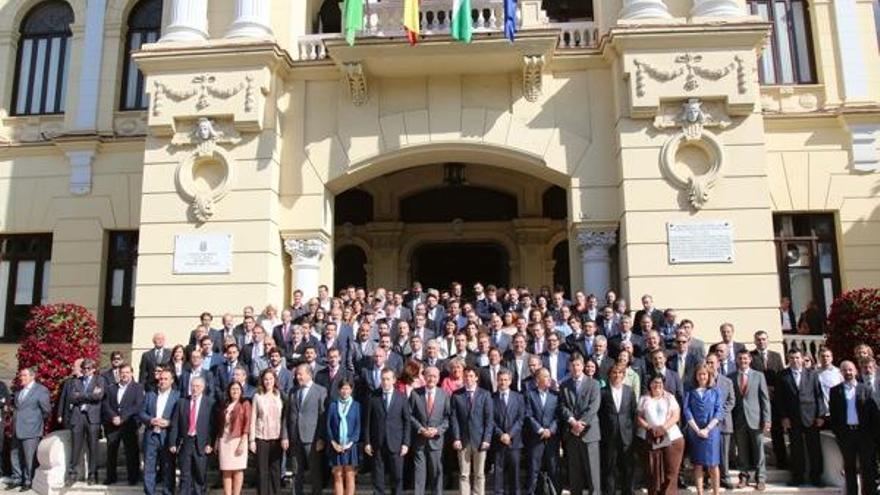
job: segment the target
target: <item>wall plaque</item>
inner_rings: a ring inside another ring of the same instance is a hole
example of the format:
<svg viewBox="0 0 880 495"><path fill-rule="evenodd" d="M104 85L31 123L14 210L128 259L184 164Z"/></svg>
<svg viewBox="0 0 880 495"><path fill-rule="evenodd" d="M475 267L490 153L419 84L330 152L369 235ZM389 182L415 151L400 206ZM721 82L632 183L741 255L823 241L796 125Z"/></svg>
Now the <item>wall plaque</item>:
<svg viewBox="0 0 880 495"><path fill-rule="evenodd" d="M703 221L699 222L671 222L667 224L669 264L706 263L732 263L734 259L733 252L733 234L731 221Z"/></svg>
<svg viewBox="0 0 880 495"><path fill-rule="evenodd" d="M232 234L204 234L186 235L180 234L175 236L173 263L173 274L223 274L231 272L232 252Z"/></svg>

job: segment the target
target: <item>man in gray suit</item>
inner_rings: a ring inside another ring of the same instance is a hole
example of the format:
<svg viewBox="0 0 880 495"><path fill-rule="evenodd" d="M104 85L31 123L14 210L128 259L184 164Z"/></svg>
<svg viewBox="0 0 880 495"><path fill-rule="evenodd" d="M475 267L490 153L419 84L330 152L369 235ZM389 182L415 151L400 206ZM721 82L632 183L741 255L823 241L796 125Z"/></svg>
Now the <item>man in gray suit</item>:
<svg viewBox="0 0 880 495"><path fill-rule="evenodd" d="M295 495L303 495L305 469L308 464L311 494L318 495L322 490L322 476L323 470L322 455L324 447L325 421L325 411L327 399L327 389L313 381L312 368L304 362L296 368L296 378L298 386L295 392L289 395L287 410L287 417L282 423L282 446L285 451L292 447L296 461L296 470L294 488Z"/></svg>
<svg viewBox="0 0 880 495"><path fill-rule="evenodd" d="M734 431L734 425L732 416L732 412L736 404L733 382L726 376L719 373L720 362L719 357L715 354L711 354L706 357L706 362L715 372L716 387L720 393L720 397L723 407L724 416L719 425L721 433L721 453L720 476L720 483L726 490L734 489L729 477L729 460L731 448L731 442Z"/></svg>
<svg viewBox="0 0 880 495"><path fill-rule="evenodd" d="M42 438L45 422L51 413L50 397L48 389L35 381L36 375L35 369L25 368L19 371L19 378L22 388L14 396L12 404L13 408L12 427L12 448L11 455L13 480L7 489L18 486L22 492L30 490L33 478L38 444Z"/></svg>
<svg viewBox="0 0 880 495"><path fill-rule="evenodd" d="M600 445L601 435L598 416L600 404L600 386L595 380L585 375L583 358L578 354L572 354L569 364L571 375L560 387L560 423L567 423L563 436L564 446L569 465L571 495L582 495L583 489L588 489L592 495L601 494L600 459Z"/></svg>
<svg viewBox="0 0 880 495"><path fill-rule="evenodd" d="M413 391L410 397L410 422L413 428L414 474L414 491L416 495L424 495L428 489L435 495L441 495L443 490L443 469L441 460L445 433L449 425L450 399L438 385L440 374L438 367L428 366L423 372L425 387Z"/></svg>
<svg viewBox="0 0 880 495"><path fill-rule="evenodd" d="M740 479L737 488L743 488L748 486L750 476L749 471L754 469L756 477L756 490L761 491L766 490L766 463L763 445L763 434L770 431L771 423L771 409L768 389L764 374L751 369L751 355L744 349L737 354L737 370L727 377L733 382L736 402L733 412L735 431L735 437L740 465Z"/></svg>

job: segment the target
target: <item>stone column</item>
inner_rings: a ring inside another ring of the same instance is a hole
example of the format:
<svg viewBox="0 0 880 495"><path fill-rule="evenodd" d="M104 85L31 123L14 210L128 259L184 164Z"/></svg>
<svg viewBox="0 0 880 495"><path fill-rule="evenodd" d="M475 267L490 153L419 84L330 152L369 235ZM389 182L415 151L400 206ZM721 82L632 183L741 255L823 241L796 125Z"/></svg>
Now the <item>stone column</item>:
<svg viewBox="0 0 880 495"><path fill-rule="evenodd" d="M735 0L694 0L694 4L691 13L691 17L705 17L724 18L741 17L746 16L746 12L740 4Z"/></svg>
<svg viewBox="0 0 880 495"><path fill-rule="evenodd" d="M195 42L207 40L208 36L207 29L207 8L208 0L170 0L170 21L160 42Z"/></svg>
<svg viewBox="0 0 880 495"><path fill-rule="evenodd" d="M321 283L320 278L320 262L328 246L327 239L317 236L307 238L289 238L284 240L285 251L292 257L291 267L292 273L291 283L293 292L297 289L301 290L305 299L318 296L318 287Z"/></svg>
<svg viewBox="0 0 880 495"><path fill-rule="evenodd" d="M622 9L619 15L620 20L635 20L658 19L670 19L671 16L663 0L624 0Z"/></svg>
<svg viewBox="0 0 880 495"><path fill-rule="evenodd" d="M611 258L608 250L616 243L617 235L615 231L592 228L577 230L576 240L581 256L583 283L583 291L588 294L592 293L602 298L606 291L611 288Z"/></svg>
<svg viewBox="0 0 880 495"><path fill-rule="evenodd" d="M272 39L274 35L270 25L270 0L235 0L235 18L228 28L225 37L228 38L245 38Z"/></svg>

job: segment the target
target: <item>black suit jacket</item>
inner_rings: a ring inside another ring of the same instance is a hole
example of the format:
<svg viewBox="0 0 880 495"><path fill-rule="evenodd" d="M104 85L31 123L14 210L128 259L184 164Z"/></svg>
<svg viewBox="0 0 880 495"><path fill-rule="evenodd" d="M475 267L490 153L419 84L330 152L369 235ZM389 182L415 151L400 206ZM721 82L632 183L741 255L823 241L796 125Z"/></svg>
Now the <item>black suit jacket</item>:
<svg viewBox="0 0 880 495"><path fill-rule="evenodd" d="M155 390L156 385L155 376L155 370L158 364L167 364L171 358L171 353L169 349L163 347L161 357L158 361L155 355L155 349L149 349L143 353L140 362L138 382L144 386L147 391Z"/></svg>
<svg viewBox="0 0 880 495"><path fill-rule="evenodd" d="M757 350L752 350L750 354L752 358L751 364L751 368L764 373L768 385L772 390L775 386L779 375L784 369L785 365L781 355L775 351L768 350L766 362L762 354ZM771 389L771 395L773 393Z"/></svg>
<svg viewBox="0 0 880 495"><path fill-rule="evenodd" d="M855 390L855 402L858 419L859 431L866 438L876 438L880 430L877 404L873 397L873 392L871 388L862 383L858 383ZM841 383L831 388L829 395L830 426L835 435L842 436L848 429L847 406L845 398L845 384Z"/></svg>
<svg viewBox="0 0 880 495"><path fill-rule="evenodd" d="M409 446L411 442L411 429L409 423L409 402L404 394L395 390L392 394L390 407L386 408L382 391L380 389L369 396L366 409L364 428L366 434L365 443L371 446L374 450L385 449L389 452L398 453L403 445Z"/></svg>
<svg viewBox="0 0 880 495"><path fill-rule="evenodd" d="M105 430L113 431L120 428L127 427L137 427L138 417L142 409L145 396L143 386L132 380L126 388L122 396L122 400L120 403L117 398L119 390L119 384L113 384L108 387L102 406L102 418L105 426ZM120 426L114 426L111 419L117 416L121 417L122 422Z"/></svg>
<svg viewBox="0 0 880 495"><path fill-rule="evenodd" d="M192 368L188 366L184 368L176 387L182 398L189 398L190 394L190 384L192 377ZM205 380L205 389L204 393L209 396L216 398L220 395L225 392L225 390L221 391L216 385L214 373L202 370L200 376Z"/></svg>
<svg viewBox="0 0 880 495"><path fill-rule="evenodd" d="M195 440L199 452L203 454L207 445L213 446L216 434L213 422L214 415L214 402L208 395L202 394L196 419ZM189 418L191 403L191 398L180 399L172 417L169 436L169 446L175 446L179 448L188 433L190 424Z"/></svg>
<svg viewBox="0 0 880 495"><path fill-rule="evenodd" d="M612 391L609 385L601 390L601 401L599 411L599 417L602 442L618 442L626 450L632 443L635 430L635 421L637 406L632 388L627 385L623 385L620 406L619 410L615 408Z"/></svg>
<svg viewBox="0 0 880 495"><path fill-rule="evenodd" d="M65 425L72 425L83 419L89 424L100 424L101 420L102 402L107 388L103 378L98 375L93 375L87 388L86 387L82 377L78 378L70 382L68 393L66 397L67 404L65 409L66 415L64 421Z"/></svg>
<svg viewBox="0 0 880 495"><path fill-rule="evenodd" d="M796 384L792 370L788 368L782 373L776 390L781 417L789 419L793 426L810 427L816 418L827 416L827 411L818 375L812 370L802 369L799 388Z"/></svg>
<svg viewBox="0 0 880 495"><path fill-rule="evenodd" d="M616 359L621 349L622 343L623 341L622 334L618 334L608 339L608 352L612 357ZM644 349L644 338L633 331L630 340L633 346L635 357L641 357Z"/></svg>

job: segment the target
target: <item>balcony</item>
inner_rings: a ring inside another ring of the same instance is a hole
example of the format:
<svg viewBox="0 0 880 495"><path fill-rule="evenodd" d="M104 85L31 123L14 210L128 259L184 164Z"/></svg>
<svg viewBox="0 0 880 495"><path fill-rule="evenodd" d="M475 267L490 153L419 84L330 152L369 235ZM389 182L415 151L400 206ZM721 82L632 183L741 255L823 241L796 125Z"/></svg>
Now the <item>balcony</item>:
<svg viewBox="0 0 880 495"><path fill-rule="evenodd" d="M825 343L825 335L819 335L783 334L783 346L786 357L788 352L792 348L798 348L803 354L811 357L814 363L818 362L818 354L821 348Z"/></svg>
<svg viewBox="0 0 880 495"><path fill-rule="evenodd" d="M598 24L593 21L571 22L550 22L540 7L540 0L520 0L517 4L517 32L532 30L558 30L557 50L579 50L597 47L600 39ZM403 14L403 0L386 0L376 3L366 3L364 21L365 28L357 36L358 42L366 40L393 39L404 40L405 34L402 24ZM449 36L452 11L452 0L422 0L420 10L421 34L424 38ZM483 34L503 36L504 26L504 0L472 0L471 7L476 14L473 24L473 33L477 36ZM342 35L338 33L303 35L298 38L294 58L301 61L313 61L326 59L329 54L325 43L329 40L342 40Z"/></svg>

